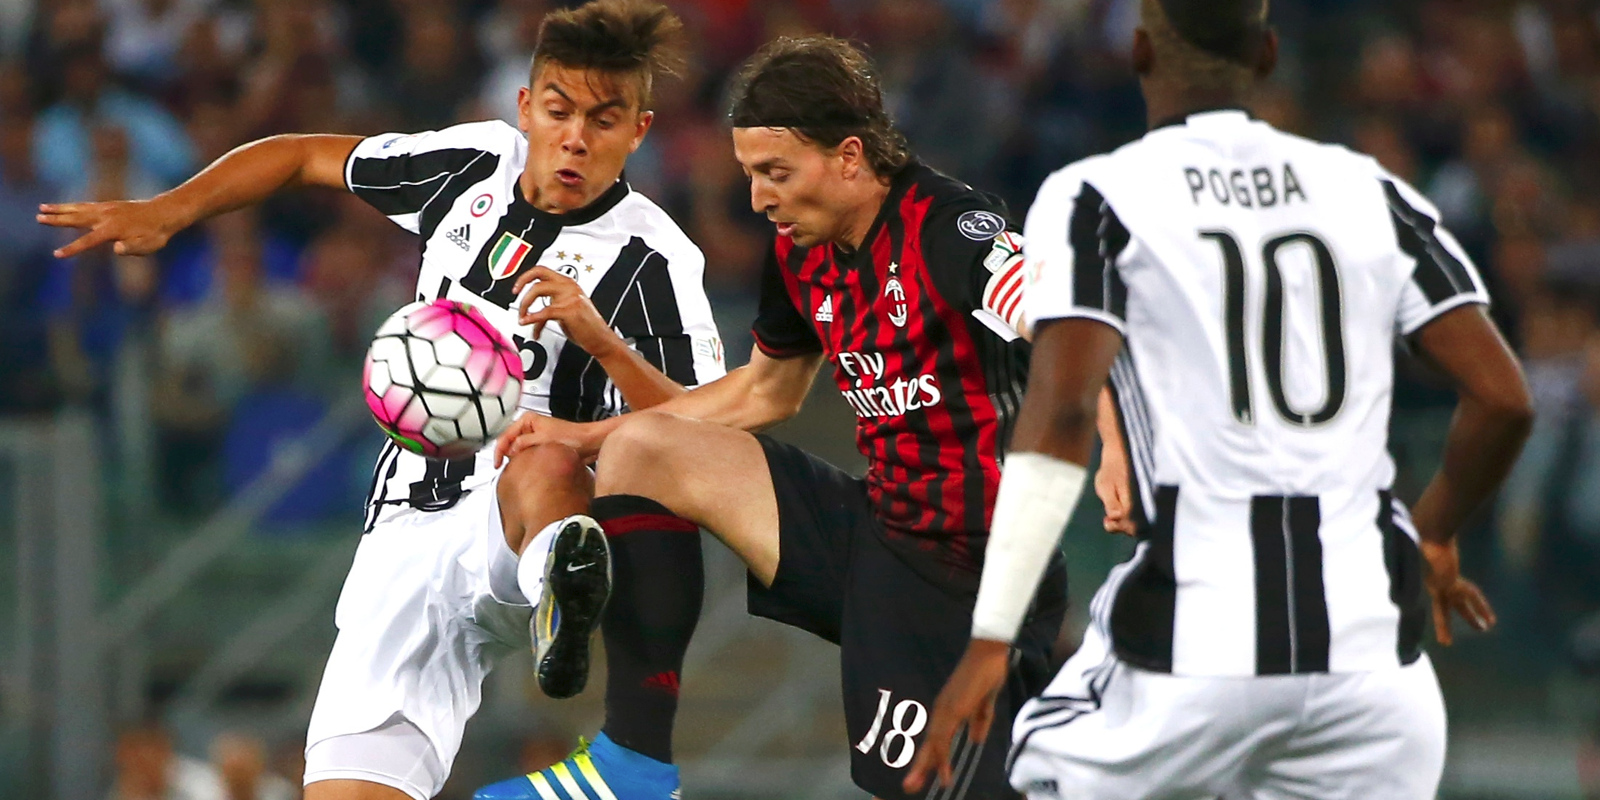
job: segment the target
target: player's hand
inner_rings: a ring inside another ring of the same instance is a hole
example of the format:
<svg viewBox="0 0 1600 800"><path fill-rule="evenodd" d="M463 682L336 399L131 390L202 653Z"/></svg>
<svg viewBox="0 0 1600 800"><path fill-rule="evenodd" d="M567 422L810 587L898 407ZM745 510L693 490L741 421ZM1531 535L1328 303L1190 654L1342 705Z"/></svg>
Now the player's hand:
<svg viewBox="0 0 1600 800"><path fill-rule="evenodd" d="M1436 639L1442 646L1450 646L1453 642L1451 627L1451 613L1462 617L1475 631L1484 632L1493 628L1497 621L1494 611L1479 587L1459 574L1459 552L1455 541L1441 544L1423 540L1421 550L1429 568L1425 583L1431 596Z"/></svg>
<svg viewBox="0 0 1600 800"><path fill-rule="evenodd" d="M600 442L589 434L589 426L529 412L517 418L498 438L495 445L494 465L498 468L510 458L523 450L542 444L561 444L572 448L582 457L585 463L592 463L598 454Z"/></svg>
<svg viewBox="0 0 1600 800"><path fill-rule="evenodd" d="M950 759L952 741L960 728L965 725L970 740L981 743L986 739L994 719L994 706L997 695L1005 683L1010 664L1010 647L1001 641L973 640L935 702L927 732L903 782L905 793L916 795L927 785L929 776L936 773L942 785L949 786L953 781Z"/></svg>
<svg viewBox="0 0 1600 800"><path fill-rule="evenodd" d="M48 226L80 229L87 231L68 244L53 251L56 258L68 258L108 242L112 243L114 252L119 255L147 255L161 249L175 233L187 224L166 202L156 198L149 200L41 204L35 220Z"/></svg>
<svg viewBox="0 0 1600 800"><path fill-rule="evenodd" d="M1132 536L1137 534L1131 515L1132 509L1129 470L1125 452L1118 447L1107 445L1102 448L1101 462L1094 479L1095 492L1105 507L1104 531Z"/></svg>
<svg viewBox="0 0 1600 800"><path fill-rule="evenodd" d="M559 321L566 337L594 357L601 358L619 346L625 346L620 338L600 315L590 299L575 280L545 266L537 266L520 276L514 285L514 291L518 296L519 324L533 325L533 338L537 339L547 322ZM546 302L534 307L541 298Z"/></svg>

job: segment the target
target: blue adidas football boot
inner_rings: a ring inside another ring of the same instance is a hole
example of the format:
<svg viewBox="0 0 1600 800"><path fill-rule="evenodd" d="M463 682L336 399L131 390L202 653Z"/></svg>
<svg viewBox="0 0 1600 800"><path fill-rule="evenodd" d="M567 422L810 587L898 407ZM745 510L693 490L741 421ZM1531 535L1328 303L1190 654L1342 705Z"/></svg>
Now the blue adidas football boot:
<svg viewBox="0 0 1600 800"><path fill-rule="evenodd" d="M481 788L474 795L474 800L681 800L678 768L617 745L602 732L591 743L581 740L578 749L561 762L543 770Z"/></svg>

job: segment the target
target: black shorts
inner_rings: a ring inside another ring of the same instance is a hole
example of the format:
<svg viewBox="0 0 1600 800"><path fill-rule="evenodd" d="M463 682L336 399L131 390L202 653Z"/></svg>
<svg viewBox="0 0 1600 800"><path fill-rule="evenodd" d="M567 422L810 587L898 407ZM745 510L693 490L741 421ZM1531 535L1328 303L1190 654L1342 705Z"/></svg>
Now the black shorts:
<svg viewBox="0 0 1600 800"><path fill-rule="evenodd" d="M900 788L937 695L969 644L974 595L930 582L884 542L882 527L868 499L864 482L792 446L761 436L777 498L780 521L779 566L771 588L750 579L749 613L807 630L841 646L842 690L855 785L883 800L909 798ZM924 790L926 800L993 800L1018 798L1007 782L1005 762L1010 743L1011 722L1023 702L1043 691L1051 676L1050 651L1066 610L1064 575L1058 562L1049 573L1037 602L1018 637L1011 678L997 700L995 724L980 751L960 738L951 753L956 785Z"/></svg>

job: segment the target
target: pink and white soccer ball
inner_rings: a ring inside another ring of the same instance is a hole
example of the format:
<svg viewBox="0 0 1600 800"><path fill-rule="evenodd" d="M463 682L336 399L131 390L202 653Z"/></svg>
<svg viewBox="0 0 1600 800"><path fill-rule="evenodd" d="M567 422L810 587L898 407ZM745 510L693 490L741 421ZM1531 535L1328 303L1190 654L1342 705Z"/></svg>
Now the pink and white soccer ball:
<svg viewBox="0 0 1600 800"><path fill-rule="evenodd" d="M442 299L430 303L418 302L402 307L382 324L369 348L364 371L364 393L367 404L384 432L405 448L428 457L448 459L470 456L507 429L516 412L522 389L521 360L513 344L476 309L468 304Z"/></svg>

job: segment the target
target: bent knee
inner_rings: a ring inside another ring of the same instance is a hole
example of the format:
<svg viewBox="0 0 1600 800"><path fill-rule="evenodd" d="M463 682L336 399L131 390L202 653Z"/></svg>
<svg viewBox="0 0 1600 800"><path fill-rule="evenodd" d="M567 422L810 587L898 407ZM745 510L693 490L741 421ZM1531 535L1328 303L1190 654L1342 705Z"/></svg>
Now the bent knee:
<svg viewBox="0 0 1600 800"><path fill-rule="evenodd" d="M600 460L634 459L660 457L667 457L678 449L687 432L700 423L660 412L643 411L630 414L619 427L608 435L600 451Z"/></svg>
<svg viewBox="0 0 1600 800"><path fill-rule="evenodd" d="M673 469L673 463L694 450L692 444L696 427L707 424L659 412L644 411L630 414L626 420L608 435L600 451L596 467L601 481L628 481L630 477L646 472L654 474Z"/></svg>
<svg viewBox="0 0 1600 800"><path fill-rule="evenodd" d="M588 480L582 457L573 448L557 443L544 443L526 449L511 457L501 476L501 483L521 490Z"/></svg>

